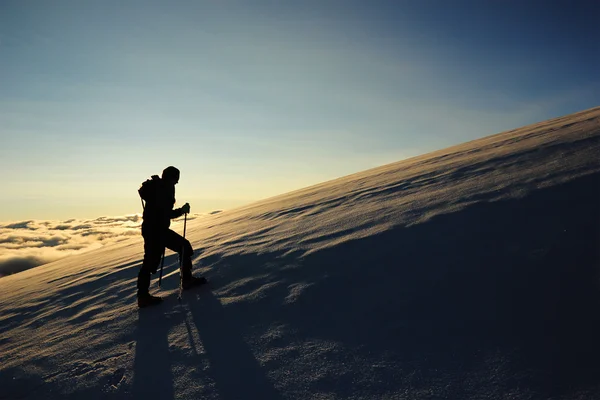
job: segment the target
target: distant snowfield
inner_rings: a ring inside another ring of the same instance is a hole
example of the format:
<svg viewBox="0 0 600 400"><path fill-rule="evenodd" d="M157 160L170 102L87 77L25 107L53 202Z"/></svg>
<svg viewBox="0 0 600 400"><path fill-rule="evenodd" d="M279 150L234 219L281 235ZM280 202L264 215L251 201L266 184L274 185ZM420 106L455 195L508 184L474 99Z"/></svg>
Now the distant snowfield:
<svg viewBox="0 0 600 400"><path fill-rule="evenodd" d="M600 399L600 121L600 107L500 134L367 171L189 222L186 232L195 249L195 273L209 277L211 286L184 293L182 303L177 302L178 273L176 255L168 253L161 291L153 280L152 290L168 298L157 308L138 310L135 304L135 284L143 250L139 236L0 279L0 399L389 399Z"/></svg>

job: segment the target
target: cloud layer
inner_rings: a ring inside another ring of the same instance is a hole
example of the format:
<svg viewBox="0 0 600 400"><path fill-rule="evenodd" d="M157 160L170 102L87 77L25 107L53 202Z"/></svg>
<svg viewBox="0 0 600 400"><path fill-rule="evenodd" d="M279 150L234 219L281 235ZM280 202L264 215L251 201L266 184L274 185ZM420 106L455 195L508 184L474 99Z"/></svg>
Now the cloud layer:
<svg viewBox="0 0 600 400"><path fill-rule="evenodd" d="M13 222L0 223L0 277L19 272L75 254L82 253L115 243L140 235L140 229L142 218L139 214L117 217L101 217L89 220L70 219L65 221L45 220L29 220ZM193 219L193 215L187 219Z"/></svg>

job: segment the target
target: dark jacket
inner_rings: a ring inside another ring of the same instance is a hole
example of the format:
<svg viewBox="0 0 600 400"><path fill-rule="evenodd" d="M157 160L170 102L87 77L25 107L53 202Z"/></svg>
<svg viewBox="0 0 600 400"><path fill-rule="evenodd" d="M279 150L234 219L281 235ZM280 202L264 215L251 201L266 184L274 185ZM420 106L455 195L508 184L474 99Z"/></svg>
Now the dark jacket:
<svg viewBox="0 0 600 400"><path fill-rule="evenodd" d="M153 186L149 196L146 196L146 201L143 216L143 221L142 226L143 230L151 230L157 232L167 230L170 226L170 220L179 217L184 214L181 209L173 209L175 202L175 186L159 178L160 179L154 179L150 182Z"/></svg>

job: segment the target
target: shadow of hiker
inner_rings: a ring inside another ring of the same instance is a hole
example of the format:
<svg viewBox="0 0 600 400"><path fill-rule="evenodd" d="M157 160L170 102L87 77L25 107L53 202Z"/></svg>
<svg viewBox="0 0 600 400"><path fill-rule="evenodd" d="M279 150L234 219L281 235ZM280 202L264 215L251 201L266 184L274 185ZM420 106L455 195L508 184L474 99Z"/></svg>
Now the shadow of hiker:
<svg viewBox="0 0 600 400"><path fill-rule="evenodd" d="M278 400L282 398L268 378L251 351L241 336L239 329L227 314L220 302L210 291L205 289L201 292L199 300L192 303L190 308L194 323L210 364L210 370L221 399L228 400L247 399Z"/></svg>
<svg viewBox="0 0 600 400"><path fill-rule="evenodd" d="M171 359L169 351L168 336L169 330L173 324L169 322L169 316L156 309L141 309L139 313L138 325L133 335L136 341L133 384L132 388L133 398L173 399L174 395L173 378L171 370Z"/></svg>

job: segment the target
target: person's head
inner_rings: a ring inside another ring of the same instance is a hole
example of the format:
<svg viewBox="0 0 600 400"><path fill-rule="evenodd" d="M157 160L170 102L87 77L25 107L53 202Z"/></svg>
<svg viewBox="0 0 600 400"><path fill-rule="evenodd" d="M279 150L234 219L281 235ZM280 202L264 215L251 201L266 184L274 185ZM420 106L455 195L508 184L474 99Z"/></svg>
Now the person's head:
<svg viewBox="0 0 600 400"><path fill-rule="evenodd" d="M175 167L174 166L170 166L166 168L165 168L162 173L162 179L174 185L178 183L180 175L180 171Z"/></svg>

